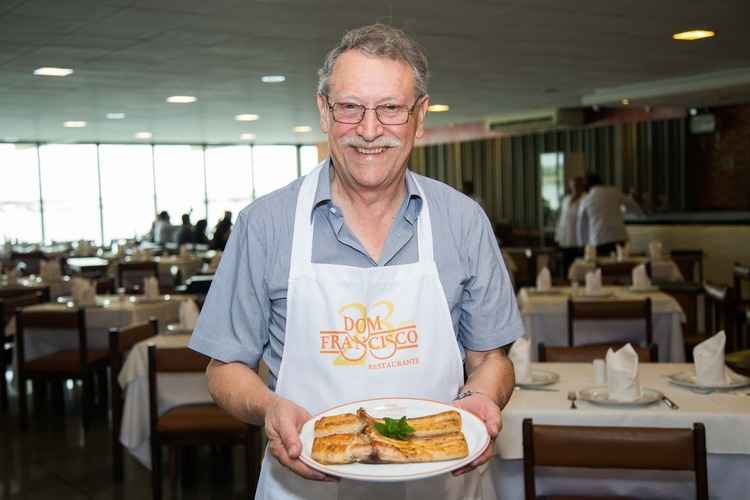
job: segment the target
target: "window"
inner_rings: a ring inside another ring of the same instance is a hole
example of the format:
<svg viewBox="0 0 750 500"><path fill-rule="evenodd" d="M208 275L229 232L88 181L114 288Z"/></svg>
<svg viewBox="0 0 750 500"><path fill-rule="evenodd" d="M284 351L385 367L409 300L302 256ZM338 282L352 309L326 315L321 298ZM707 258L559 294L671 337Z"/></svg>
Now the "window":
<svg viewBox="0 0 750 500"><path fill-rule="evenodd" d="M108 243L115 239L131 238L137 235L144 235L149 231L155 216L154 195L154 183L151 145L100 145L99 155L103 209L104 242Z"/></svg>
<svg viewBox="0 0 750 500"><path fill-rule="evenodd" d="M99 195L96 145L73 145L53 144L40 146L39 150L41 171L42 196L44 200L45 243L57 241L69 241L81 239L99 241L101 236L100 227Z"/></svg>
<svg viewBox="0 0 750 500"><path fill-rule="evenodd" d="M205 204L203 152L200 146L177 145L175 146L154 146L156 191L157 195L157 212L166 211L170 214L172 224L179 225L181 215L185 213L191 214L192 221L205 217Z"/></svg>
<svg viewBox="0 0 750 500"><path fill-rule="evenodd" d="M253 146L253 168L254 194L256 198L262 196L286 185L297 178L297 150L296 146Z"/></svg>
<svg viewBox="0 0 750 500"><path fill-rule="evenodd" d="M206 148L206 181L208 200L208 221L211 228L223 215L225 211L232 211L234 219L240 210L250 203L252 192L252 180L251 176L252 154L250 146L223 146Z"/></svg>
<svg viewBox="0 0 750 500"><path fill-rule="evenodd" d="M320 163L318 159L318 146L300 146L300 169L301 175L306 175L314 168Z"/></svg>
<svg viewBox="0 0 750 500"><path fill-rule="evenodd" d="M24 242L40 242L42 238L39 197L39 186L37 152L35 146L31 144L0 144L0 211L0 227L3 240L13 240L17 239Z"/></svg>

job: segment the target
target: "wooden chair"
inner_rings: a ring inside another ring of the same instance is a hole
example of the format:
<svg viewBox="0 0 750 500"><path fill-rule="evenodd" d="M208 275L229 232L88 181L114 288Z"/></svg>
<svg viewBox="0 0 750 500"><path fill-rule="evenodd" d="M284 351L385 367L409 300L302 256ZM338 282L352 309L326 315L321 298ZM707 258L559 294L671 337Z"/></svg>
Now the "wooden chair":
<svg viewBox="0 0 750 500"><path fill-rule="evenodd" d="M735 262L733 270L733 279L735 294L736 305L735 322L735 328L738 341L738 349L746 349L750 348L750 332L745 331L749 324L746 319L750 316L750 265L745 265Z"/></svg>
<svg viewBox="0 0 750 500"><path fill-rule="evenodd" d="M131 261L129 262L122 262L118 263L117 276L118 287L125 288L127 293L142 293L143 289L143 279L147 277L159 277L158 270L158 263L154 261Z"/></svg>
<svg viewBox="0 0 750 500"><path fill-rule="evenodd" d="M83 389L82 402L82 423L84 430L88 429L93 400L93 376L99 370L105 370L108 363L108 351L93 351L87 349L87 334L84 308L69 308L64 310L32 311L26 309L16 312L17 338L18 383L20 423L23 430L28 429L28 405L26 391L26 381L50 381L61 382L68 379L81 380ZM64 350L27 361L25 355L25 345L24 341L28 328L37 328L61 330L76 330L78 335L78 348L73 350Z"/></svg>
<svg viewBox="0 0 750 500"><path fill-rule="evenodd" d="M646 345L651 345L653 341L652 312L652 303L650 298L640 301L576 301L569 297L567 306L568 316L568 346L572 348L575 344L574 339L574 328L576 320L593 320L600 321L623 320L634 320L641 319L645 322L644 340Z"/></svg>
<svg viewBox="0 0 750 500"><path fill-rule="evenodd" d="M670 428L562 426L548 425L534 425L531 419L523 419L523 432L525 500L537 500L535 484L535 466L558 467L690 471L694 472L696 500L708 500L707 462L704 424L694 423L692 429ZM546 498L574 498L567 496Z"/></svg>
<svg viewBox="0 0 750 500"><path fill-rule="evenodd" d="M685 281L699 284L703 283L703 265L704 253L702 249L683 249L679 250L672 250L669 254L677 266Z"/></svg>
<svg viewBox="0 0 750 500"><path fill-rule="evenodd" d="M621 262L601 262L596 265L601 269L602 275L602 283L605 285L628 285L632 283L632 271L639 263L635 261L625 261Z"/></svg>
<svg viewBox="0 0 750 500"><path fill-rule="evenodd" d="M115 282L114 278L110 277L102 277L95 280L96 285L96 294L107 295L112 295L116 293Z"/></svg>
<svg viewBox="0 0 750 500"><path fill-rule="evenodd" d="M618 350L624 346L624 343L601 344L571 347L553 346L546 347L544 343L538 343L538 362L560 362L583 363L589 363L596 359L605 359L608 349ZM658 362L658 347L655 343L647 346L633 346L634 350L638 354L639 362L644 363Z"/></svg>
<svg viewBox="0 0 750 500"><path fill-rule="evenodd" d="M737 350L737 337L735 329L735 291L732 287L714 284L706 282L703 287L705 304L705 321L703 334L694 338L686 338L686 346L688 359L692 361L692 348L696 345L720 330L724 330L727 338L726 347L727 352Z"/></svg>
<svg viewBox="0 0 750 500"><path fill-rule="evenodd" d="M217 444L224 445L243 444L245 448L247 472L247 495L254 495L260 468L260 432L258 427L252 426L235 419L214 403L207 403L178 406L159 416L158 411L158 396L157 373L172 372L204 372L209 358L187 348L175 349L158 349L151 344L148 348L150 432L152 467L152 495L154 500L162 500L161 477L161 444L176 446L203 444Z"/></svg>
<svg viewBox="0 0 750 500"><path fill-rule="evenodd" d="M18 294L0 299L0 409L4 412L8 410L9 404L8 387L5 375L7 368L12 365L13 355L13 350L15 342L15 332L6 332L7 326L15 315L17 310L25 306L46 302L49 300L49 288L45 287L44 289L27 292L22 291Z"/></svg>
<svg viewBox="0 0 750 500"><path fill-rule="evenodd" d="M158 321L153 318L148 322L119 329L113 328L109 330L110 381L110 398L111 404L113 464L113 478L118 481L122 481L124 468L123 449L119 439L123 408L123 394L122 389L118 381L118 377L124 361L124 356L138 343L158 334Z"/></svg>

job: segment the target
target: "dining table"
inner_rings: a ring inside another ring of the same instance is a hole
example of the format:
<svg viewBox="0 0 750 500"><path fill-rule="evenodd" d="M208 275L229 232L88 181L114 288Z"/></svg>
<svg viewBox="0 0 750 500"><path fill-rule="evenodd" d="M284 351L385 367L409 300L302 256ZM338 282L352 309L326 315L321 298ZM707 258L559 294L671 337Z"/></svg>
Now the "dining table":
<svg viewBox="0 0 750 500"><path fill-rule="evenodd" d="M618 263L631 263L635 265L650 263L651 271L651 278L655 281L673 282L678 281L684 281L684 278L675 262L671 258L657 259L653 259L643 256L633 256L619 260L615 257L607 256L609 257L598 257L595 259L576 258L569 268L568 275L569 282L585 282L587 272L593 271L598 267L602 265Z"/></svg>
<svg viewBox="0 0 750 500"><path fill-rule="evenodd" d="M602 288L601 296L588 296L582 287L554 287L545 291L537 291L533 288L522 288L518 294L518 303L526 333L532 343L532 359L536 361L538 344L542 342L547 346L566 346L568 342L567 321L567 304L568 298L578 301L592 300L613 302L643 300L650 297L652 304L653 341L658 347L658 360L666 362L681 362L685 360L685 355L682 324L687 320L680 305L673 297L654 288L647 291L634 291L631 287L617 286L607 286ZM642 343L645 339L643 320L588 320L576 322L574 342L578 345L614 342L637 342Z"/></svg>
<svg viewBox="0 0 750 500"><path fill-rule="evenodd" d="M740 387L734 390L708 390L674 384L671 380L682 374L694 373L694 365L685 363L641 363L638 372L640 387L660 392L678 407L674 410L658 397L652 404L612 405L606 401L594 403L580 399L594 383L594 369L591 363L532 363L532 371L542 371L556 375L557 381L545 386L517 387L503 411L503 425L495 443L495 455L485 471L484 490L500 500L519 500L524 499L522 421L528 417L536 424L551 425L680 428L692 428L695 422L705 425L709 491L710 499L733 500L747 497L747 482L750 466L750 387ZM597 469L545 468L537 468L536 490L538 495L625 495L636 498L694 498L693 473L683 471L633 471ZM576 409L571 409L570 392L577 394Z"/></svg>

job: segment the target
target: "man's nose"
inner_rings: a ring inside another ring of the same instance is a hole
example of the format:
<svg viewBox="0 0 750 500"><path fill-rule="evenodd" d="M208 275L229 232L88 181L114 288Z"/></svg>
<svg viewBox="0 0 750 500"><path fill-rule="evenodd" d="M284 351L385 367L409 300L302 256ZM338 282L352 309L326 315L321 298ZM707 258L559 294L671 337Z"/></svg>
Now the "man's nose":
<svg viewBox="0 0 750 500"><path fill-rule="evenodd" d="M383 134L383 128L377 117L375 109L366 109L363 119L357 127L357 132L364 140L371 141L377 138Z"/></svg>

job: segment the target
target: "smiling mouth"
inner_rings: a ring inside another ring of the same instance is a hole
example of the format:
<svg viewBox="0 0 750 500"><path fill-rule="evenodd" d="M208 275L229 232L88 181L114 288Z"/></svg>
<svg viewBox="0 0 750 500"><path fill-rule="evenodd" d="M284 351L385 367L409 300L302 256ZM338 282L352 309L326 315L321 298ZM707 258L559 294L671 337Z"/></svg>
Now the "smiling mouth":
<svg viewBox="0 0 750 500"><path fill-rule="evenodd" d="M385 147L369 148L355 147L356 151L361 154L366 155L375 155L383 153L387 148Z"/></svg>

